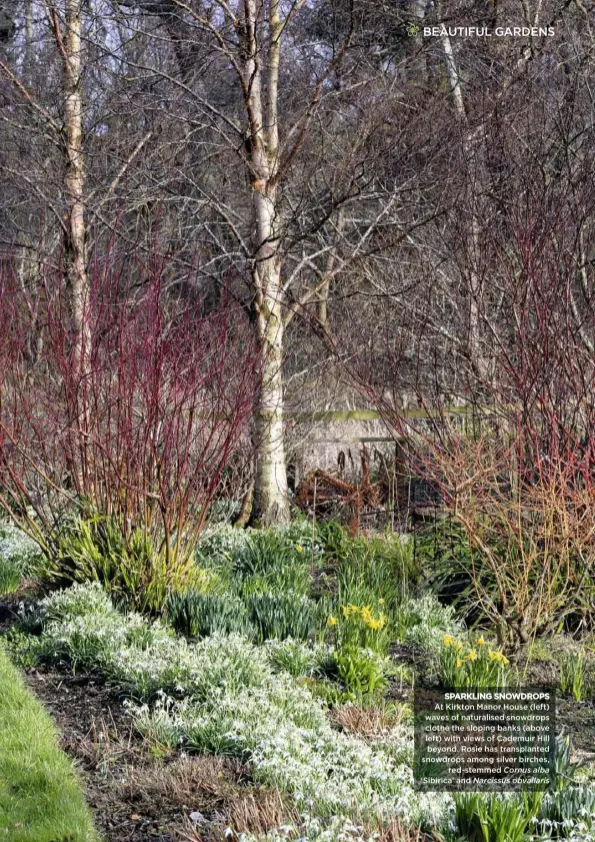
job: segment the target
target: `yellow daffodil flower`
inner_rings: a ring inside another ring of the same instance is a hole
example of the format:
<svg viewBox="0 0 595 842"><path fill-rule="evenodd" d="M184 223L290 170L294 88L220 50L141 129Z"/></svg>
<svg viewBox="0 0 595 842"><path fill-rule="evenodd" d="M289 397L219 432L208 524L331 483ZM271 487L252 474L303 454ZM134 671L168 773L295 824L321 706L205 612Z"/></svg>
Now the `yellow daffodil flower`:
<svg viewBox="0 0 595 842"><path fill-rule="evenodd" d="M478 656L476 652L474 650L470 650L467 656L468 660L473 662L473 661L477 660Z"/></svg>
<svg viewBox="0 0 595 842"><path fill-rule="evenodd" d="M486 644L486 642L482 635L480 636L477 641L477 645L478 645L482 646Z"/></svg>
<svg viewBox="0 0 595 842"><path fill-rule="evenodd" d="M508 665L510 663L508 659L500 652L489 650L489 656L490 660L495 661L504 665Z"/></svg>
<svg viewBox="0 0 595 842"><path fill-rule="evenodd" d="M327 620L327 625L329 626L333 626L337 625L337 618L334 616L329 616Z"/></svg>
<svg viewBox="0 0 595 842"><path fill-rule="evenodd" d="M446 646L450 646L454 644L455 642L453 637L449 635L445 635L443 638L443 644Z"/></svg>

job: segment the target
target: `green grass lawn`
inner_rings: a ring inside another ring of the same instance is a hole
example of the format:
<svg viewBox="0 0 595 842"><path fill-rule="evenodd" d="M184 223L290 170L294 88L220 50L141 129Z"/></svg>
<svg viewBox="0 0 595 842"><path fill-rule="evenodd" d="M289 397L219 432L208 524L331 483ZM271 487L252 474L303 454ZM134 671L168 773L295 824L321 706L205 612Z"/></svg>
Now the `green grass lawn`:
<svg viewBox="0 0 595 842"><path fill-rule="evenodd" d="M0 840L14 842L97 842L97 835L75 772L70 761L58 747L56 730L50 718L36 699L28 692L18 672L9 661L4 651L0 646Z"/></svg>

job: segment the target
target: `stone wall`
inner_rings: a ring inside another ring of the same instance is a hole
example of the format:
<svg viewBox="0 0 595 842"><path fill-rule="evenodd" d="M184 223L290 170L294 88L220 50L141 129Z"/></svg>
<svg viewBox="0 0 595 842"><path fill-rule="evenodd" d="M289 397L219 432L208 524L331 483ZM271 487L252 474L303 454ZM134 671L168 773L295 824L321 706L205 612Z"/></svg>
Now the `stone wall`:
<svg viewBox="0 0 595 842"><path fill-rule="evenodd" d="M381 461L381 455L391 463L398 447L382 419L366 417L345 417L356 413L334 413L340 417L331 417L327 420L313 421L302 420L292 423L288 443L292 480L297 486L304 476L316 468L339 474L349 481L356 481L361 475L361 453L364 446L369 451L371 468Z"/></svg>

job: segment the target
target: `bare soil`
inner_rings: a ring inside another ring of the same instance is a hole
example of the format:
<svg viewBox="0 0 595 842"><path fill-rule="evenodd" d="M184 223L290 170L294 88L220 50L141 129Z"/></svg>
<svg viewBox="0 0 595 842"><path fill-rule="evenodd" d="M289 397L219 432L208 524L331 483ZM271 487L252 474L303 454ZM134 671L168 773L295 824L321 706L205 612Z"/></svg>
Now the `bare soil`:
<svg viewBox="0 0 595 842"><path fill-rule="evenodd" d="M200 813L203 827L217 821L222 799L212 792L197 788L192 791L174 784L180 760L176 755L159 756L134 729L122 703L97 676L75 676L64 671L36 669L28 672L27 679L29 686L51 714L60 731L62 748L76 761L86 789L88 803L94 812L96 825L105 842L140 842L145 839L163 842L192 838L190 814Z"/></svg>
<svg viewBox="0 0 595 842"><path fill-rule="evenodd" d="M97 674L74 675L70 669L42 666L24 670L27 684L51 715L59 730L61 747L76 763L102 842L174 842L223 839L225 828L232 818L240 830L266 830L268 822L281 823L288 812L283 804L264 789L252 786L248 770L233 759L205 757L186 757L163 746L153 745L135 730L122 698ZM36 600L39 595L26 588L16 594L0 597L0 633L5 633L19 621L19 606Z"/></svg>

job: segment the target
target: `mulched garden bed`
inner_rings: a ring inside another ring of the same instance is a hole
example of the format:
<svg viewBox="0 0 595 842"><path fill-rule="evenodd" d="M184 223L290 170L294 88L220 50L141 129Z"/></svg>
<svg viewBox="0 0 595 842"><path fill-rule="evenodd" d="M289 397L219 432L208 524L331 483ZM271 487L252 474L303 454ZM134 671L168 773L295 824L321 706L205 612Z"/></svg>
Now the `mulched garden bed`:
<svg viewBox="0 0 595 842"><path fill-rule="evenodd" d="M162 767L164 762L151 757L147 745L132 727L123 705L97 677L75 676L65 671L38 669L28 671L27 680L31 689L49 711L61 731L61 746L76 762L83 776L88 802L94 813L96 825L106 842L153 840L168 842L183 838L181 832L188 822L188 815L197 810L199 802L204 808L204 798L197 792L197 803L179 803L178 799L146 792L141 783L156 766Z"/></svg>
<svg viewBox="0 0 595 842"><path fill-rule="evenodd" d="M28 685L50 713L61 731L61 746L75 761L82 775L88 802L94 814L95 822L104 842L140 842L145 839L163 842L190 842L223 840L225 828L231 820L237 831L264 832L295 817L277 792L252 785L248 768L232 758L208 757L187 757L150 743L136 732L122 702L98 676L77 676L65 670L42 668L27 671Z"/></svg>
<svg viewBox="0 0 595 842"><path fill-rule="evenodd" d="M152 745L135 730L121 698L97 675L75 675L69 669L42 666L24 670L25 681L51 715L59 730L61 747L74 761L81 775L88 803L93 812L95 824L104 842L139 842L149 840L160 842L206 839L222 839L229 805L242 803L250 781L247 770L233 760L214 758L187 758L164 747ZM35 601L40 595L24 587L19 593L3 596L0 600L0 633L7 633L19 621L19 607Z"/></svg>

